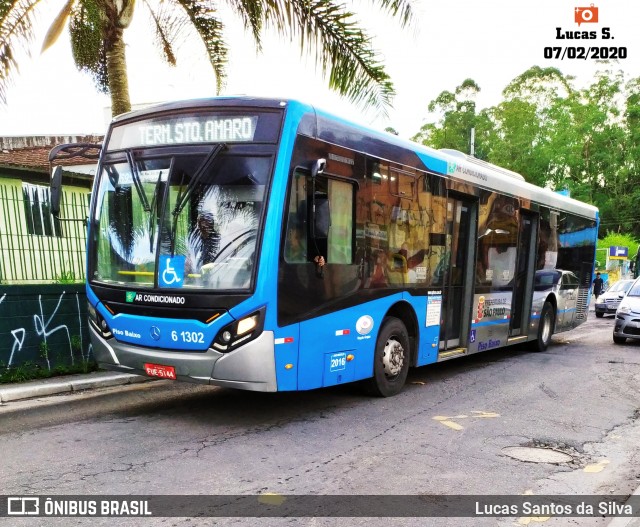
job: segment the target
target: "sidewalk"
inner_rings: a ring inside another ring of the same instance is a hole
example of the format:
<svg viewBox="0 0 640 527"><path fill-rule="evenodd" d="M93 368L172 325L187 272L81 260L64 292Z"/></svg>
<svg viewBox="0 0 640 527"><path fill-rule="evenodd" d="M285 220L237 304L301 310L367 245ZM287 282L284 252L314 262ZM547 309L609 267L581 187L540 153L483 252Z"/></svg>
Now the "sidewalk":
<svg viewBox="0 0 640 527"><path fill-rule="evenodd" d="M638 508L634 508L633 513L636 516L632 517L617 517L612 519L607 525L607 527L640 527L640 511ZM640 485L631 496L636 497L634 498L640 497Z"/></svg>
<svg viewBox="0 0 640 527"><path fill-rule="evenodd" d="M104 371L84 374L69 375L20 383L0 385L0 404L37 397L82 391L83 390L148 382L156 379L137 375Z"/></svg>

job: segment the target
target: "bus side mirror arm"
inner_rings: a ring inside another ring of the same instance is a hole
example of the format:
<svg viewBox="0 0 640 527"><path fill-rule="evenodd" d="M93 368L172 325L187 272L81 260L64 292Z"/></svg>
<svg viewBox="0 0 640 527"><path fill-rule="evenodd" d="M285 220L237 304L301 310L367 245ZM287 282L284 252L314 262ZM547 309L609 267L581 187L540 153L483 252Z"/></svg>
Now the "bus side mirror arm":
<svg viewBox="0 0 640 527"><path fill-rule="evenodd" d="M317 175L321 175L324 171L326 167L326 160L323 158L318 158L314 164L311 169L311 175L314 180Z"/></svg>
<svg viewBox="0 0 640 527"><path fill-rule="evenodd" d="M314 241L314 246L316 242L316 238L327 238L329 225L325 225L330 221L328 210L329 204L325 197L319 205L316 196L316 177L324 172L326 165L326 159L319 157L311 167L312 189L312 201L311 236ZM320 278L324 278L324 262L320 263L319 258L323 257L317 254L315 261L316 261L316 275Z"/></svg>
<svg viewBox="0 0 640 527"><path fill-rule="evenodd" d="M312 187L311 228L311 236L314 238L327 238L330 218L328 211L329 206L328 199L325 198L319 201L316 196L316 177L324 172L326 165L326 159L320 158L315 161L311 168Z"/></svg>
<svg viewBox="0 0 640 527"><path fill-rule="evenodd" d="M52 166L55 161L64 161L75 158L80 158L92 161L96 161L99 159L102 147L100 144L88 143L73 143L71 144L63 144L53 147L49 153L49 162L51 169L50 192L50 211L52 215L62 221L80 221L86 226L88 223L88 218L80 219L68 219L59 217L60 213L62 190L62 181L63 167L60 165Z"/></svg>
<svg viewBox="0 0 640 527"><path fill-rule="evenodd" d="M52 172L50 186L50 210L52 215L59 218L61 197L62 185L62 177L63 169L60 165L54 167Z"/></svg>

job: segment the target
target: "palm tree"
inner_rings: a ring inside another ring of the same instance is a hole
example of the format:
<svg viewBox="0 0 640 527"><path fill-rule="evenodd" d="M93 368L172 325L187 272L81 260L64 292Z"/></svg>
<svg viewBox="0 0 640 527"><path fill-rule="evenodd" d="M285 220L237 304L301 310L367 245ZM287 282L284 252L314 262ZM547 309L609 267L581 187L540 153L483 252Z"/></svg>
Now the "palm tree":
<svg viewBox="0 0 640 527"><path fill-rule="evenodd" d="M301 53L314 53L316 64L329 79L329 86L355 103L385 112L394 94L393 85L371 44L371 39L357 23L355 14L335 0L227 0L230 7L241 19L246 30L251 33L259 51L264 27L270 28L291 41L298 40ZM68 23L74 61L78 69L91 74L99 90L111 95L113 116L131 110L123 34L130 24L134 13L135 0L68 0L54 20L44 40L43 50L54 43ZM151 16L159 48L168 64L175 65L174 42L184 24L192 27L204 44L217 80L217 93L221 91L225 83L228 49L224 34L225 27L215 0L142 0ZM14 51L18 45L29 50L34 41L32 26L34 13L41 0L0 0L0 101L5 103L8 84L18 68ZM403 28L414 19L410 0L372 0L375 5L399 20Z"/></svg>

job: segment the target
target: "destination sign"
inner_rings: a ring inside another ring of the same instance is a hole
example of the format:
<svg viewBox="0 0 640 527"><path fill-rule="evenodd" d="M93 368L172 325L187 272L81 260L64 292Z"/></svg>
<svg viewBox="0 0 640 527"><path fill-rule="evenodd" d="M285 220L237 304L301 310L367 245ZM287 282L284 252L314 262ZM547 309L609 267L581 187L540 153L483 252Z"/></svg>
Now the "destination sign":
<svg viewBox="0 0 640 527"><path fill-rule="evenodd" d="M209 114L197 115L192 114L159 118L149 119L126 125L114 127L108 145L108 150L113 150L125 148L179 144L229 142L248 142L253 140L259 116L253 115L213 115Z"/></svg>

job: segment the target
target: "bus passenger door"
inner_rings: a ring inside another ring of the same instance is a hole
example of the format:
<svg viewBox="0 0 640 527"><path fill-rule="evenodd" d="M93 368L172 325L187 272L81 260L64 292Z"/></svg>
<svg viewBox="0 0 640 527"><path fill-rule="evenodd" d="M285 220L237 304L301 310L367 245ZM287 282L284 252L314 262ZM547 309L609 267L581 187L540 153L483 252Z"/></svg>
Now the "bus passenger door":
<svg viewBox="0 0 640 527"><path fill-rule="evenodd" d="M538 214L530 211L521 209L520 214L517 255L514 286L512 301L509 334L509 338L518 337L523 337L527 336L528 322L530 317L535 271L536 246L538 222Z"/></svg>
<svg viewBox="0 0 640 527"><path fill-rule="evenodd" d="M458 350L463 353L468 344L468 338L470 327L471 304L473 299L473 283L475 256L475 242L477 234L477 202L450 194L447 201L446 243L444 263L442 320L439 347L442 357L448 355L441 353L446 350Z"/></svg>

